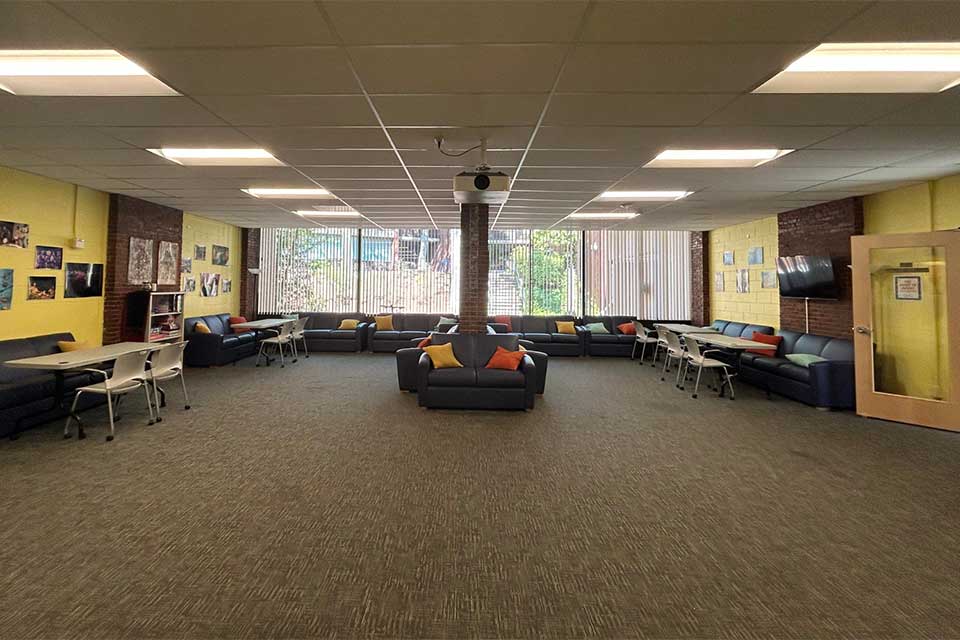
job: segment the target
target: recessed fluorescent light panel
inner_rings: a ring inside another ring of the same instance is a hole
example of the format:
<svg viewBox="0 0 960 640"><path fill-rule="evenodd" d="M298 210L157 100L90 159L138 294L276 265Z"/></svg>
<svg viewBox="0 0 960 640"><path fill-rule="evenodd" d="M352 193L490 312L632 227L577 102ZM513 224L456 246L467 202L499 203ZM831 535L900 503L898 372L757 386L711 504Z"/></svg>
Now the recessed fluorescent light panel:
<svg viewBox="0 0 960 640"><path fill-rule="evenodd" d="M333 197L327 189L317 188L249 188L241 190L254 197L266 199L307 199L328 198Z"/></svg>
<svg viewBox="0 0 960 640"><path fill-rule="evenodd" d="M783 71L756 89L753 93L937 93L960 84L960 42L946 43L836 43L822 44L794 62Z"/></svg>
<svg viewBox="0 0 960 640"><path fill-rule="evenodd" d="M672 201L684 198L693 193L689 191L679 191L673 190L671 191L608 191L599 195L596 199L609 200L636 201Z"/></svg>
<svg viewBox="0 0 960 640"><path fill-rule="evenodd" d="M183 148L161 148L159 149L146 149L150 152L169 160L185 166L285 166L267 151L259 148L239 149Z"/></svg>
<svg viewBox="0 0 960 640"><path fill-rule="evenodd" d="M793 151L791 149L669 149L662 152L644 167L651 168L752 168L783 156Z"/></svg>
<svg viewBox="0 0 960 640"><path fill-rule="evenodd" d="M610 212L606 213L594 212L577 212L569 214L568 218L577 219L612 220L625 219L631 219L636 217L640 214L633 212Z"/></svg>
<svg viewBox="0 0 960 640"><path fill-rule="evenodd" d="M304 217L316 217L339 218L356 218L361 217L359 212L344 208L343 210L333 209L300 210L293 212Z"/></svg>
<svg viewBox="0 0 960 640"><path fill-rule="evenodd" d="M113 50L0 50L0 89L18 95L53 96L175 96L180 94L154 77L135 63Z"/></svg>

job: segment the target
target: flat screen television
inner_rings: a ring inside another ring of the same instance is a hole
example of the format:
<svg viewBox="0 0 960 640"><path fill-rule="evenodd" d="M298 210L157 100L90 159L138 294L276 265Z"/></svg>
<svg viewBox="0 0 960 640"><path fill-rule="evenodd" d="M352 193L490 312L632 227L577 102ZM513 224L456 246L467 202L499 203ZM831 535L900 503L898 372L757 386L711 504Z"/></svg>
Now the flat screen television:
<svg viewBox="0 0 960 640"><path fill-rule="evenodd" d="M779 257L777 263L780 294L782 297L799 298L838 299L838 293L833 262L829 256L810 256L801 255L789 257Z"/></svg>

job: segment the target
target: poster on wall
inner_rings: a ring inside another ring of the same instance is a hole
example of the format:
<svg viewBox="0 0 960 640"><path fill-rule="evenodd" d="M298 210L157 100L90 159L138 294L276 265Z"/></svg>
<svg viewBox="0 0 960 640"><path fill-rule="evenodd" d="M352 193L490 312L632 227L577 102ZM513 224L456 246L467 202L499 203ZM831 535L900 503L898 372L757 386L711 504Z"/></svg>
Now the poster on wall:
<svg viewBox="0 0 960 640"><path fill-rule="evenodd" d="M737 293L748 293L750 288L750 278L748 269L739 269L737 272Z"/></svg>
<svg viewBox="0 0 960 640"><path fill-rule="evenodd" d="M103 264L79 263L66 263L66 271L64 293L65 298L99 297L103 295Z"/></svg>
<svg viewBox="0 0 960 640"><path fill-rule="evenodd" d="M719 292L723 292L725 283L724 276L724 272L715 272L714 281L714 287L715 291Z"/></svg>
<svg viewBox="0 0 960 640"><path fill-rule="evenodd" d="M29 244L29 225L6 221L0 221L0 246L22 248L26 248Z"/></svg>
<svg viewBox="0 0 960 640"><path fill-rule="evenodd" d="M223 294L231 293L232 289L232 280L225 277L222 281L221 289Z"/></svg>
<svg viewBox="0 0 960 640"><path fill-rule="evenodd" d="M29 280L27 300L51 300L56 298L56 278L53 276L30 276Z"/></svg>
<svg viewBox="0 0 960 640"><path fill-rule="evenodd" d="M13 279L14 269L0 269L0 311L10 309L12 304L13 294Z"/></svg>
<svg viewBox="0 0 960 640"><path fill-rule="evenodd" d="M762 265L764 261L764 254L763 247L762 246L758 247L752 247L748 249L748 265Z"/></svg>
<svg viewBox="0 0 960 640"><path fill-rule="evenodd" d="M722 263L725 265L735 265L735 256L734 251L724 251L722 255Z"/></svg>
<svg viewBox="0 0 960 640"><path fill-rule="evenodd" d="M181 257L181 267L180 269L181 273L192 273L192 258L188 257Z"/></svg>
<svg viewBox="0 0 960 640"><path fill-rule="evenodd" d="M200 294L203 297L215 297L219 295L220 275L219 273L202 273L200 287L201 285Z"/></svg>
<svg viewBox="0 0 960 640"><path fill-rule="evenodd" d="M185 276L183 283L183 291L188 292L196 292L196 279L193 277Z"/></svg>
<svg viewBox="0 0 960 640"><path fill-rule="evenodd" d="M58 270L62 269L63 261L63 249L59 247L37 245L35 249L35 269L51 269Z"/></svg>
<svg viewBox="0 0 960 640"><path fill-rule="evenodd" d="M229 248L224 246L216 245L212 245L212 256L211 261L213 265L220 266L228 266L229 260Z"/></svg>
<svg viewBox="0 0 960 640"><path fill-rule="evenodd" d="M895 299L900 300L922 300L921 280L920 276L894 276Z"/></svg>
<svg viewBox="0 0 960 640"><path fill-rule="evenodd" d="M128 283L133 284L142 284L152 282L153 276L153 240L135 237L131 237L129 243L128 276Z"/></svg>
<svg viewBox="0 0 960 640"><path fill-rule="evenodd" d="M179 244L166 241L159 241L157 277L157 284L162 285L176 285L178 281L178 276L177 261L179 253Z"/></svg>
<svg viewBox="0 0 960 640"><path fill-rule="evenodd" d="M201 261L206 261L206 245L201 245L197 244L194 248L194 260Z"/></svg>
<svg viewBox="0 0 960 640"><path fill-rule="evenodd" d="M761 285L763 289L777 288L777 272L774 270L767 270L761 272Z"/></svg>

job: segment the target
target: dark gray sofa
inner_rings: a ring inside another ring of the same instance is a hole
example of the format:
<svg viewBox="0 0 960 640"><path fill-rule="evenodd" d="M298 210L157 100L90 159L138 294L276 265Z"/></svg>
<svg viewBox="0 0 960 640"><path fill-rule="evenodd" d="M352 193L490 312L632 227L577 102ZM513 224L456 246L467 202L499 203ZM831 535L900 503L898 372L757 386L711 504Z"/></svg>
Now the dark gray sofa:
<svg viewBox="0 0 960 640"><path fill-rule="evenodd" d="M551 356L578 356L584 353L584 331L578 324L576 317L569 315L542 316L525 315L523 316L510 316L512 333L535 344L535 349ZM573 321L576 327L576 335L557 333L556 321Z"/></svg>
<svg viewBox="0 0 960 640"><path fill-rule="evenodd" d="M425 337L437 327L441 317L456 319L454 314L392 314L393 329L384 331L378 328L374 319L367 327L367 346L373 352L394 352L401 348L408 347L412 339Z"/></svg>
<svg viewBox="0 0 960 640"><path fill-rule="evenodd" d="M537 384L537 371L532 357L525 355L518 370L486 369L486 364L498 346L517 351L520 339L514 335L436 334L432 339L435 344L452 343L455 356L464 366L460 368L434 369L427 353L422 353L418 361L417 382L418 401L421 406L433 408L486 409L512 409L521 410L534 408Z"/></svg>
<svg viewBox="0 0 960 640"><path fill-rule="evenodd" d="M65 415L56 396L56 379L54 373L35 370L3 366L2 361L59 353L57 341L75 341L71 333L59 333L26 338L0 341L0 436L13 436L24 429ZM101 376L83 371L65 373L63 381L63 394L70 402L76 388L101 381ZM106 398L97 394L82 394L77 411L104 403Z"/></svg>
<svg viewBox="0 0 960 640"><path fill-rule="evenodd" d="M244 357L254 355L258 348L258 337L255 331L234 332L229 325L230 313L219 314L187 318L184 322L184 337L188 342L184 355L184 363L189 366L218 366L235 362ZM210 330L209 334L195 331L197 322L203 322Z"/></svg>
<svg viewBox="0 0 960 640"><path fill-rule="evenodd" d="M580 324L584 326L585 342L585 352L591 356L602 356L631 357L636 334L623 334L617 327L625 323L631 323L637 319L633 316L616 315L612 316L589 316L584 316ZM643 325L650 329L654 329L654 323L666 323L687 324L690 320L639 320ZM594 334L586 330L586 324L601 322L611 334Z"/></svg>
<svg viewBox="0 0 960 640"><path fill-rule="evenodd" d="M717 319L710 326L716 329L723 335L736 338L752 339L754 331L766 335L774 335L775 332L773 327L765 325L760 325ZM739 365L738 359L740 355L739 351L720 349L711 346L710 349L717 350L710 356L737 368Z"/></svg>
<svg viewBox="0 0 960 640"><path fill-rule="evenodd" d="M366 346L367 330L370 321L368 317L362 314L354 313L334 313L321 312L317 313L300 313L300 317L307 316L307 323L304 333L308 351L355 352L364 350ZM357 329L353 330L339 329L340 323L346 319L353 319L358 320Z"/></svg>

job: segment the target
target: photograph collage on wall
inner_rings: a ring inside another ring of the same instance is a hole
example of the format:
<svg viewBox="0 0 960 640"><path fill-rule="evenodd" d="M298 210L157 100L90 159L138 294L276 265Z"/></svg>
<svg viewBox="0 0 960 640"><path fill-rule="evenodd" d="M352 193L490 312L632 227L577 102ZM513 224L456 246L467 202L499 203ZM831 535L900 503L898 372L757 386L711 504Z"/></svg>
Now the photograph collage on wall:
<svg viewBox="0 0 960 640"><path fill-rule="evenodd" d="M714 281L714 285L715 291L720 292L724 292L725 288L724 272L715 272Z"/></svg>
<svg viewBox="0 0 960 640"><path fill-rule="evenodd" d="M201 273L200 294L203 297L215 297L219 295L220 281L220 273Z"/></svg>
<svg viewBox="0 0 960 640"><path fill-rule="evenodd" d="M194 248L194 260L201 261L205 261L206 259L207 248L206 245L201 245L197 244Z"/></svg>
<svg viewBox="0 0 960 640"><path fill-rule="evenodd" d="M5 268L0 270L0 311L7 310L11 308L13 297L13 280L14 270Z"/></svg>
<svg viewBox="0 0 960 640"><path fill-rule="evenodd" d="M188 257L181 256L181 265L180 272L183 274L187 274L192 273L192 258Z"/></svg>
<svg viewBox="0 0 960 640"><path fill-rule="evenodd" d="M53 276L30 276L29 280L27 296L27 300L51 300L56 298L56 278Z"/></svg>
<svg viewBox="0 0 960 640"><path fill-rule="evenodd" d="M221 291L224 294L230 293L232 290L232 281L227 278L222 278Z"/></svg>
<svg viewBox="0 0 960 640"><path fill-rule="evenodd" d="M722 261L723 265L735 265L735 255L734 251L724 251L722 255Z"/></svg>
<svg viewBox="0 0 960 640"><path fill-rule="evenodd" d="M777 272L774 270L761 271L761 287L765 289L776 288L778 287L777 278Z"/></svg>
<svg viewBox="0 0 960 640"><path fill-rule="evenodd" d="M762 265L764 261L764 253L762 245L761 247L753 247L749 248L748 253L748 265Z"/></svg>
<svg viewBox="0 0 960 640"><path fill-rule="evenodd" d="M178 266L177 262L179 254L179 244L174 242L160 241L159 243L157 269L157 285L176 285L178 281Z"/></svg>
<svg viewBox="0 0 960 640"><path fill-rule="evenodd" d="M184 276L183 283L183 292L192 292L196 291L196 279L191 276Z"/></svg>
<svg viewBox="0 0 960 640"><path fill-rule="evenodd" d="M35 249L35 269L49 269L58 270L62 269L63 263L63 249L60 247L37 245Z"/></svg>
<svg viewBox="0 0 960 640"><path fill-rule="evenodd" d="M227 247L213 244L212 247L212 253L211 264L218 266L228 266L229 262L229 248Z"/></svg>
<svg viewBox="0 0 960 640"><path fill-rule="evenodd" d="M154 241L150 239L131 237L129 243L128 276L128 284L140 284L151 283L153 279L153 249Z"/></svg>
<svg viewBox="0 0 960 640"><path fill-rule="evenodd" d="M0 246L20 248L26 248L29 244L29 225L20 223L5 221L0 221Z"/></svg>
<svg viewBox="0 0 960 640"><path fill-rule="evenodd" d="M750 287L750 273L748 269L739 269L737 272L737 293L749 293Z"/></svg>
<svg viewBox="0 0 960 640"><path fill-rule="evenodd" d="M99 297L103 295L103 264L83 263L71 263L67 262L64 289L64 298L71 298Z"/></svg>

